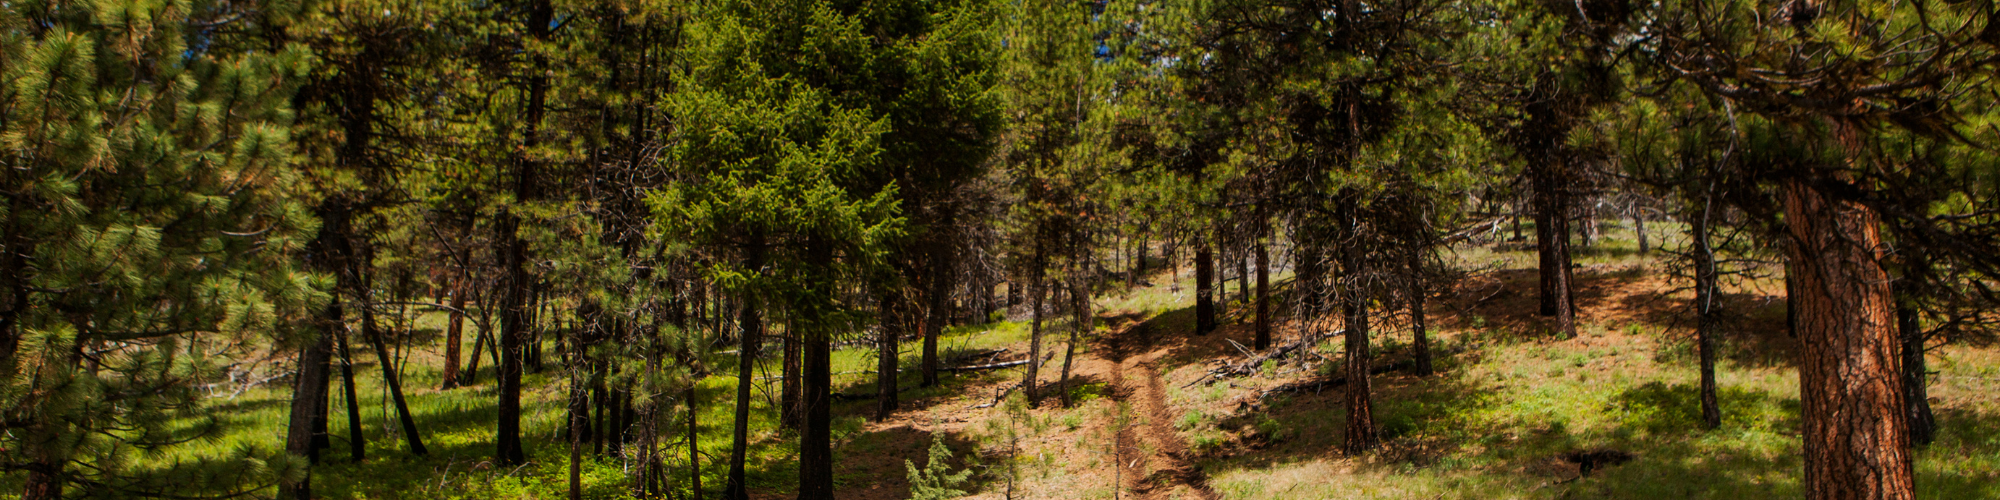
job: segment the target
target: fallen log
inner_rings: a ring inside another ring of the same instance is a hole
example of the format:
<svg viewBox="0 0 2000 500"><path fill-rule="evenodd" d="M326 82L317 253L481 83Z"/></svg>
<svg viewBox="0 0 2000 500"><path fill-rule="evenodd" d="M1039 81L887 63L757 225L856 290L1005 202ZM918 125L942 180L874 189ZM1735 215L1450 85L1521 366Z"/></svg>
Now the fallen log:
<svg viewBox="0 0 2000 500"><path fill-rule="evenodd" d="M939 371L948 372L956 372L975 371L1004 368L1028 364L1028 360L1013 361L974 366L956 367L948 367L940 368Z"/></svg>

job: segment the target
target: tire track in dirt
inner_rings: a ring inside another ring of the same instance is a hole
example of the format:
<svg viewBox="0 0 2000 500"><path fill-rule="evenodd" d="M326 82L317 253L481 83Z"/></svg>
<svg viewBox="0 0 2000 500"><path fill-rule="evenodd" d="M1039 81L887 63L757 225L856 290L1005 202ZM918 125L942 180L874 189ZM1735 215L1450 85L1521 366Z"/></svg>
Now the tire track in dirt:
<svg viewBox="0 0 2000 500"><path fill-rule="evenodd" d="M1119 462L1113 465L1123 469L1124 487L1142 499L1166 499L1182 486L1199 498L1205 500L1220 500L1220 496L1208 486L1206 474L1191 464L1189 447L1171 426L1172 416L1168 410L1164 380L1156 364L1168 351L1157 346L1154 338L1158 332L1147 323L1140 323L1127 328L1105 340L1103 352L1111 363L1110 378L1113 384L1112 397L1119 403L1129 405L1135 418L1118 431ZM1142 476L1136 473L1150 471Z"/></svg>

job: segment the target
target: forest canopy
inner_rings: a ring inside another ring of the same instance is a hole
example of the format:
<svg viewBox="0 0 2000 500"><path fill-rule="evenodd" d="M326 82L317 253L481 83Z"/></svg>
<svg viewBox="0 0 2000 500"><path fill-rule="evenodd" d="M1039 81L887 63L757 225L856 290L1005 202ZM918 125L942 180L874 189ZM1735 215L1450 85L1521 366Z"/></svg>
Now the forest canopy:
<svg viewBox="0 0 2000 500"><path fill-rule="evenodd" d="M2000 303L1999 23L1990 0L1621 0L610 0L8 0L0 9L0 493L21 498L885 498L1286 497L1253 485L1306 462L1329 495L1375 498L1802 496L1817 500L2000 495L2000 404L1980 382L2000 370L1993 311ZM1695 486L1672 478L1748 469L1753 478Z"/></svg>

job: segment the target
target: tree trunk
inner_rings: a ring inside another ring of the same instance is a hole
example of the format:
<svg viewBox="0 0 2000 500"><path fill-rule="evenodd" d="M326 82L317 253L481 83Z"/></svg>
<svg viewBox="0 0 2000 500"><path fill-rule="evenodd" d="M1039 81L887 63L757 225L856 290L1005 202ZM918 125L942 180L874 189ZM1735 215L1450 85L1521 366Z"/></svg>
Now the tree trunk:
<svg viewBox="0 0 2000 500"><path fill-rule="evenodd" d="M1079 281L1072 284L1070 293L1074 323L1066 347L1059 385L1064 407L1070 407L1074 405L1069 389L1068 382L1072 368L1072 361L1077 345L1081 340L1083 335L1094 329L1094 316L1088 290L1090 288L1084 280L1072 274L1072 279Z"/></svg>
<svg viewBox="0 0 2000 500"><path fill-rule="evenodd" d="M1785 181L1782 194L1788 230L1792 240L1790 259L1796 264L1798 322L1806 497L1812 500L1859 499L1914 499L1913 471L1905 419L1890 280L1878 260L1882 251L1878 217L1872 209L1857 203L1832 199L1800 178Z"/></svg>
<svg viewBox="0 0 2000 500"><path fill-rule="evenodd" d="M306 458L310 464L319 464L319 451L322 446L328 403L332 346L330 324L325 317L339 317L337 302L328 305L321 322L321 333L300 352L285 448L289 454ZM296 500L305 500L311 497L310 476L312 470L308 469L306 477L295 483L283 484L280 488L283 497Z"/></svg>
<svg viewBox="0 0 2000 500"><path fill-rule="evenodd" d="M939 363L937 345L948 318L949 298L951 292L955 287L953 270L955 257L954 249L949 241L938 241L934 246L930 269L928 304L923 329L921 368L922 388L937 385ZM949 226L954 217L953 212L945 211L943 226Z"/></svg>
<svg viewBox="0 0 2000 500"><path fill-rule="evenodd" d="M1928 274L1928 261L1916 255L1916 249L1905 249L1905 265L1908 269L1894 287L1897 296L1896 309L1902 368L1901 373L1902 387L1907 405L1905 411L1910 443L1915 446L1927 446L1935 440L1936 428L1935 417L1928 401L1927 379L1926 336L1921 324L1920 307L1915 289Z"/></svg>
<svg viewBox="0 0 2000 500"><path fill-rule="evenodd" d="M877 293L880 310L880 327L878 333L877 351L878 357L877 376L877 405L875 415L876 421L884 421L892 416L898 405L897 396L897 384L899 345L903 323L903 298L893 290L883 290Z"/></svg>
<svg viewBox="0 0 2000 500"><path fill-rule="evenodd" d="M1256 310L1254 348L1258 351L1263 351L1269 348L1271 341L1271 322L1270 313L1271 303L1269 283L1269 261L1267 245L1260 241L1255 244L1256 270Z"/></svg>
<svg viewBox="0 0 2000 500"><path fill-rule="evenodd" d="M1031 322L1031 337L1029 357L1022 386L1024 395L1030 408L1037 406L1037 385L1038 374L1041 363L1042 342L1043 338L1042 325L1044 302L1046 291L1042 281L1038 256L1032 285Z"/></svg>
<svg viewBox="0 0 2000 500"><path fill-rule="evenodd" d="M1428 292L1423 266L1423 252L1419 250L1411 253L1409 257L1408 268L1409 275L1407 292L1412 325L1413 341L1414 372L1421 378L1433 374L1432 352L1427 329L1427 320L1425 308Z"/></svg>
<svg viewBox="0 0 2000 500"><path fill-rule="evenodd" d="M464 317L463 310L466 304L465 293L467 286L463 278L454 279L454 287L445 341L446 347L441 386L441 390L453 389L459 386L459 370L461 358L462 330Z"/></svg>
<svg viewBox="0 0 2000 500"><path fill-rule="evenodd" d="M1639 254L1644 255L1649 254L1650 248L1649 239L1649 235L1646 230L1646 219L1642 210L1635 206L1632 212L1632 216Z"/></svg>
<svg viewBox="0 0 2000 500"><path fill-rule="evenodd" d="M801 364L802 346L799 334L788 321L783 340L783 350L780 399L780 427L783 429L798 430L801 424Z"/></svg>
<svg viewBox="0 0 2000 500"><path fill-rule="evenodd" d="M1575 336L1575 315L1573 285L1573 276L1570 270L1571 259L1568 244L1569 231L1567 198L1560 188L1561 179L1549 179L1558 175L1551 172L1542 172L1535 175L1536 226L1540 281L1539 294L1541 315L1555 317L1557 334L1568 336Z"/></svg>
<svg viewBox="0 0 2000 500"><path fill-rule="evenodd" d="M482 347L487 349L487 356L497 356L497 348L487 348L493 342L490 335L491 293L489 293L480 300L481 318L477 325L478 330L475 336L474 346L469 358L467 366L461 377L460 386L476 384ZM493 364L498 365L496 357Z"/></svg>
<svg viewBox="0 0 2000 500"><path fill-rule="evenodd" d="M383 381L388 389L410 452L417 456L425 456L428 452L422 441L414 420L403 397L394 360L387 349L382 335L376 324L372 308L368 306L369 302L363 299L361 311L364 333L373 347L383 374ZM366 290L356 290L357 293L366 293Z"/></svg>
<svg viewBox="0 0 2000 500"><path fill-rule="evenodd" d="M1215 300L1216 291L1215 260L1211 244L1204 240L1198 243L1195 256L1196 264L1196 299L1195 312L1196 316L1195 335L1204 335L1214 330L1217 325L1217 314Z"/></svg>
<svg viewBox="0 0 2000 500"><path fill-rule="evenodd" d="M1697 347L1699 358L1700 394L1703 428L1715 429L1720 427L1721 421L1715 373L1716 353L1715 325L1718 288L1718 272L1710 239L1709 222L1711 215L1709 200L1704 200L1701 212L1690 218L1695 270L1695 307L1697 314Z"/></svg>
<svg viewBox="0 0 2000 500"><path fill-rule="evenodd" d="M737 372L738 380L736 391L731 452L727 482L723 495L724 500L748 500L745 466L748 442L751 396L752 386L755 380L754 369L760 342L764 332L757 299L754 295L746 294L741 299L741 310L738 321L740 346ZM745 251L744 268L750 272L760 272L763 265L763 237L754 235Z"/></svg>
<svg viewBox="0 0 2000 500"><path fill-rule="evenodd" d="M343 333L335 337L342 361L341 367L348 425L350 452L350 460L354 463L362 463L365 459L365 433L361 421L357 392L353 371L353 356L346 335Z"/></svg>
<svg viewBox="0 0 2000 500"><path fill-rule="evenodd" d="M814 332L802 335L802 394L801 403L804 422L801 431L799 500L830 500L834 498L832 468L830 398L830 337L824 333Z"/></svg>
<svg viewBox="0 0 2000 500"><path fill-rule="evenodd" d="M517 465L527 462L521 438L521 378L523 366L523 343L530 334L529 313L531 289L526 240L518 234L520 216L510 207L503 207L497 218L496 233L503 247L499 252L507 279L502 306L502 331L497 342L500 353L496 437L496 460L503 465ZM539 145L539 129L544 116L548 79L544 74L548 62L539 54L533 59L521 152L514 159L516 166L514 193L517 202L535 201L538 193L538 164L527 152ZM548 0L532 0L524 18L526 31L538 41L547 41L550 35L553 9Z"/></svg>
<svg viewBox="0 0 2000 500"><path fill-rule="evenodd" d="M1345 367L1347 381L1344 400L1347 413L1344 451L1351 455L1367 452L1377 447L1379 439L1372 409L1372 389L1370 366L1368 310L1369 295L1366 291L1366 285L1359 277L1364 275L1362 247L1354 241L1345 241L1341 255L1343 278L1349 281L1343 295L1346 360ZM1359 226L1352 216L1350 207L1343 207L1339 223L1345 226L1345 234L1352 237Z"/></svg>

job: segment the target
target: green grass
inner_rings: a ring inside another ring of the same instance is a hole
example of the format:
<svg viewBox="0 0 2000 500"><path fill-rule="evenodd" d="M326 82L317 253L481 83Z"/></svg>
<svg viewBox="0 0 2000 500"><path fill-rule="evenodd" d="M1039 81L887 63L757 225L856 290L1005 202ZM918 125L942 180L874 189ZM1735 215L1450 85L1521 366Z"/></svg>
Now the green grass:
<svg viewBox="0 0 2000 500"><path fill-rule="evenodd" d="M530 462L513 468L493 463L497 398L492 367L483 361L477 385L445 391L435 389L442 379L435 356L443 346L421 346L404 367L404 392L430 456L409 455L372 354L357 345L355 374L366 452L365 461L351 461L346 440L350 435L336 365L330 421L333 446L322 453L322 463L312 469L315 495L331 499L410 499L560 498L567 492L568 445L561 440L567 387L555 352L548 351L546 372L523 374L523 440ZM239 447L281 448L289 414L290 386L279 381L208 402L224 424L221 435L136 459L161 463L224 455ZM751 447L745 463L752 489L782 494L796 483L796 437L779 432L772 402L778 389L775 381L759 381L752 393ZM735 387L734 360L724 356L717 365L733 368L703 380L697 389L702 411L698 416L703 489L713 495L725 482ZM940 340L940 355L1005 346L1026 338L1027 328L1017 322L951 328ZM875 351L867 346L834 350L832 364L834 390L856 395L873 392ZM587 498L629 498L625 460L615 457L594 457L586 450L582 473ZM685 488L687 472L683 409L677 406L662 418L675 419L662 429L662 450L675 488ZM872 401L836 402L836 455L868 451L865 444L843 450L858 434L863 422L857 415L872 409ZM946 374L940 386L904 391L904 401L956 394L967 381L1014 375L1003 371L961 375ZM913 341L902 346L902 388L919 386L920 343ZM778 373L780 366L772 359L760 364L759 376ZM873 478L839 477L839 482L852 483ZM421 325L442 321L439 316L422 318Z"/></svg>

